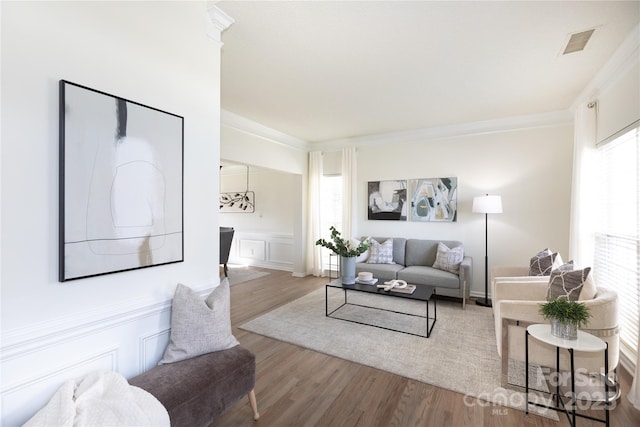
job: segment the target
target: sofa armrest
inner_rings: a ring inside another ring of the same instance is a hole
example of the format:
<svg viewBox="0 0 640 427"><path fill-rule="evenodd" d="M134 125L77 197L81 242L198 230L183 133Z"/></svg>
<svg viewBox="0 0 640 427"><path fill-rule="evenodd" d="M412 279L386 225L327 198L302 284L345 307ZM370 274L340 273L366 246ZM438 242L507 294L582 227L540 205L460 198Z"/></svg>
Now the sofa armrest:
<svg viewBox="0 0 640 427"><path fill-rule="evenodd" d="M491 268L491 281L498 277L514 277L529 276L529 266L496 266Z"/></svg>
<svg viewBox="0 0 640 427"><path fill-rule="evenodd" d="M464 256L463 260L460 265L459 276L461 281L465 280L469 283L471 281L472 275L472 258L469 256Z"/></svg>
<svg viewBox="0 0 640 427"><path fill-rule="evenodd" d="M496 342L498 353L502 356L503 345L502 340L504 336L502 331L503 325L502 320L506 318L533 324L540 323L548 323L539 312L540 305L543 301L502 300L494 300L494 323L496 334Z"/></svg>
<svg viewBox="0 0 640 427"><path fill-rule="evenodd" d="M461 294L463 302L463 309L465 309L466 305L467 291L472 281L472 268L473 270L472 262L472 258L469 256L465 256L461 264L460 263L459 275Z"/></svg>

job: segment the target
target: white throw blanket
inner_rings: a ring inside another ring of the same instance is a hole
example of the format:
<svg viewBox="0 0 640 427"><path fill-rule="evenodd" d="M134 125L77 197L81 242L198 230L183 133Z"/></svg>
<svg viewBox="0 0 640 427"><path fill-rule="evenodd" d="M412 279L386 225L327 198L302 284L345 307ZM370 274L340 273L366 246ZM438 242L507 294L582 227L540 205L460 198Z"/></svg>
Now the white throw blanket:
<svg viewBox="0 0 640 427"><path fill-rule="evenodd" d="M151 394L137 387L129 385L126 379L118 373L112 372L96 372L90 374L78 381L72 380L65 382L46 405L31 418L23 427L62 427L89 426L93 427L104 426L149 426L157 427L170 425L169 416L162 404Z"/></svg>

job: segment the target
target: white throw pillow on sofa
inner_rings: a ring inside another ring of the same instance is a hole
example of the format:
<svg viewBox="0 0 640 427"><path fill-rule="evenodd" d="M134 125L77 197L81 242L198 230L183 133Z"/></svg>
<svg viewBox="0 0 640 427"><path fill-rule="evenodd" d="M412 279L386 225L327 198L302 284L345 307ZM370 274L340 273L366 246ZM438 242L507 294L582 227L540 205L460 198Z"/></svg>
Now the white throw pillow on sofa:
<svg viewBox="0 0 640 427"><path fill-rule="evenodd" d="M451 249L441 242L439 242L438 245L436 259L432 267L438 269L458 274L461 262L463 261L464 255L464 249L462 245Z"/></svg>
<svg viewBox="0 0 640 427"><path fill-rule="evenodd" d="M590 300L595 298L597 294L597 289L595 283L593 279L593 274L589 274L586 279L583 286L582 291L580 292L578 300L581 301Z"/></svg>
<svg viewBox="0 0 640 427"><path fill-rule="evenodd" d="M588 277L591 270L590 266L583 269L569 270L562 270L558 269L551 272L546 297L547 301L560 297L565 298L570 301L578 301Z"/></svg>
<svg viewBox="0 0 640 427"><path fill-rule="evenodd" d="M368 248L365 252L360 255L356 257L356 263L362 263L367 261L371 252ZM371 237L360 240L355 238L352 238L350 242L353 247L358 247L362 242L367 241L371 241Z"/></svg>
<svg viewBox="0 0 640 427"><path fill-rule="evenodd" d="M367 263L376 264L395 264L393 257L393 239L387 239L384 243L380 244L374 239L370 239L371 245L369 251L370 254Z"/></svg>
<svg viewBox="0 0 640 427"><path fill-rule="evenodd" d="M550 249L546 248L535 255L530 260L529 276L549 276L553 270L564 264L563 260L559 253L553 253Z"/></svg>

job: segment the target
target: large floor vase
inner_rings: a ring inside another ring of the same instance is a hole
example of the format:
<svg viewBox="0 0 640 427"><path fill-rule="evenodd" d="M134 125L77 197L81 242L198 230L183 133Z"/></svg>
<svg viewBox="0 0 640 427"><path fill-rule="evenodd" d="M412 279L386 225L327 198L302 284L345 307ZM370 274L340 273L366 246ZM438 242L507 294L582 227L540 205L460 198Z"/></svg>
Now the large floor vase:
<svg viewBox="0 0 640 427"><path fill-rule="evenodd" d="M355 277L356 257L341 257L341 278L343 284L355 284Z"/></svg>

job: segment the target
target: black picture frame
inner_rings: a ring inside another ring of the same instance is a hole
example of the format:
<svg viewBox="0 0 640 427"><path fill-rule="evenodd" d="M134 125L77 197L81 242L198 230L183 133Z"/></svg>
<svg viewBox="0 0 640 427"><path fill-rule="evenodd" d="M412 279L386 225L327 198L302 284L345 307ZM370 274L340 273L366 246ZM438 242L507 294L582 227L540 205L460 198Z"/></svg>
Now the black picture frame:
<svg viewBox="0 0 640 427"><path fill-rule="evenodd" d="M367 183L368 209L368 220L382 220L407 221L407 180L388 180L386 181L370 181Z"/></svg>
<svg viewBox="0 0 640 427"><path fill-rule="evenodd" d="M457 222L457 194L458 188L457 177L441 177L439 178L431 178L415 179L409 180L410 208L410 221L427 222Z"/></svg>
<svg viewBox="0 0 640 427"><path fill-rule="evenodd" d="M59 80L59 281L61 282L184 261L184 117L65 80Z"/></svg>

